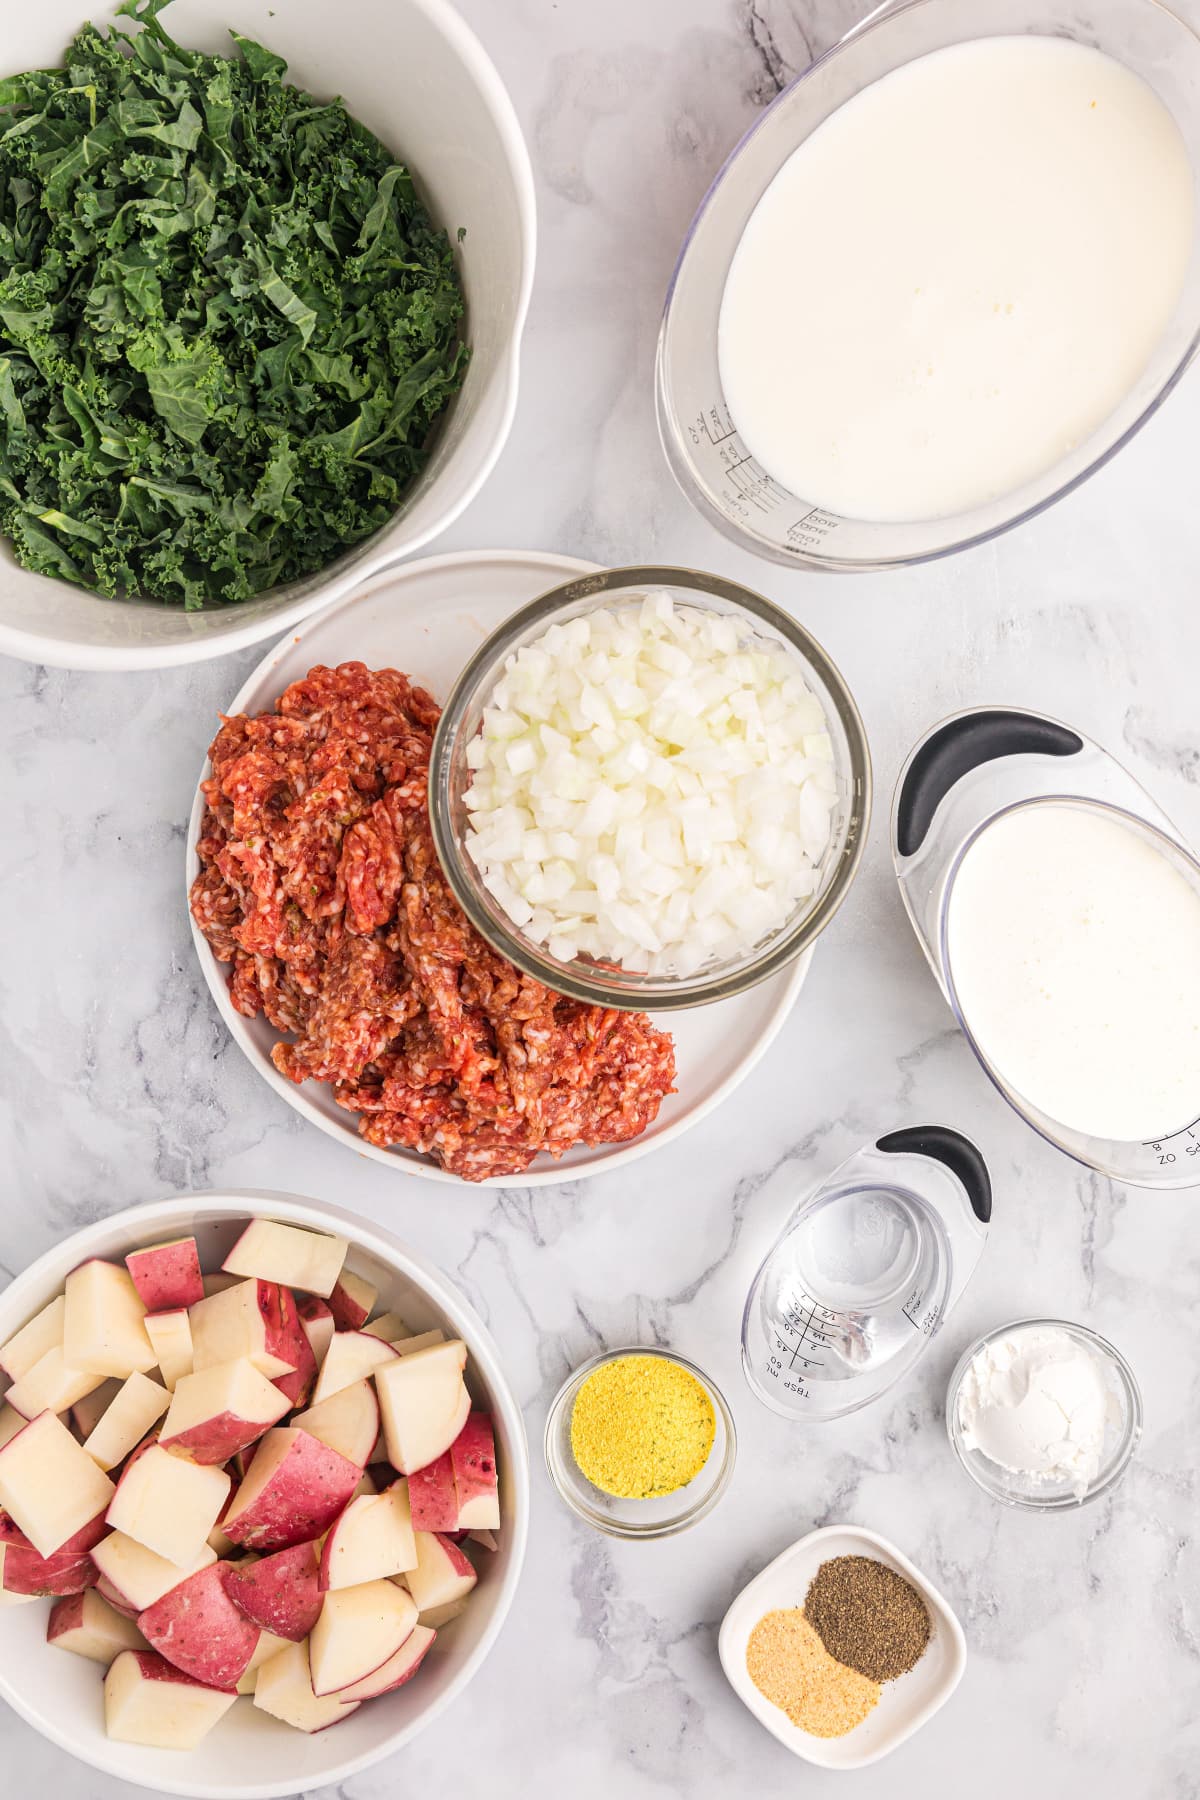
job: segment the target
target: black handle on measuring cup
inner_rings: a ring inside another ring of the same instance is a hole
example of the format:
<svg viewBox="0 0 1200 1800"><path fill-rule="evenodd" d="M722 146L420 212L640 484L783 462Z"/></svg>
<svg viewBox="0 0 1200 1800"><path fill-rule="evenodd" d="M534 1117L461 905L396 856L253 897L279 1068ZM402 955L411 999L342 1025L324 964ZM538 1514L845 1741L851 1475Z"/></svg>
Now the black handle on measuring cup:
<svg viewBox="0 0 1200 1800"><path fill-rule="evenodd" d="M921 847L940 801L961 778L980 765L1005 756L1018 754L1073 755L1083 749L1083 740L1074 732L1052 719L1014 709L980 708L951 719L929 736L911 759L896 804L896 832L898 852L908 857Z"/></svg>
<svg viewBox="0 0 1200 1800"><path fill-rule="evenodd" d="M976 1145L962 1134L948 1127L930 1126L902 1128L877 1140L876 1147L881 1152L892 1154L908 1153L921 1155L942 1163L958 1178L966 1192L976 1218L985 1226L990 1221L992 1209L992 1192L989 1172L983 1157Z"/></svg>

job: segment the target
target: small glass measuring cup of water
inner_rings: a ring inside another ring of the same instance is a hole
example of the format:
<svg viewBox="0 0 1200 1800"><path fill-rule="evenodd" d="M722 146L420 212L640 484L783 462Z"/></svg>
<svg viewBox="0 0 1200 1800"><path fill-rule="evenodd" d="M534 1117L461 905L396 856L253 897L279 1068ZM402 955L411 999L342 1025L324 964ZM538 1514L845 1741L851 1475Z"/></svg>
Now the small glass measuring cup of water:
<svg viewBox="0 0 1200 1800"><path fill-rule="evenodd" d="M982 1252L991 1211L990 1181L982 1156L969 1139L945 1127L918 1127L892 1133L862 1148L798 1204L752 1282L743 1317L742 1353L747 1382L763 1402L785 1416L814 1422L844 1416L875 1400L908 1372L957 1300Z"/></svg>

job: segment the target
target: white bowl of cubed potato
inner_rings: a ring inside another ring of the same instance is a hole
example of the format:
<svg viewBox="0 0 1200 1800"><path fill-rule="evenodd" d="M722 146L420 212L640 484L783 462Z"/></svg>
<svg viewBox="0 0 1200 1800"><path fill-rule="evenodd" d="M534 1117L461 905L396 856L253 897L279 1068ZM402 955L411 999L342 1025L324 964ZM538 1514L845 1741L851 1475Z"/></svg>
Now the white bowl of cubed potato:
<svg viewBox="0 0 1200 1800"><path fill-rule="evenodd" d="M512 1602L524 1555L529 1507L528 1455L521 1416L484 1325L444 1276L388 1234L341 1211L279 1194L193 1194L122 1212L66 1239L0 1294L0 1695L45 1737L98 1770L161 1793L260 1800L339 1783L399 1749L461 1693L493 1645Z"/></svg>

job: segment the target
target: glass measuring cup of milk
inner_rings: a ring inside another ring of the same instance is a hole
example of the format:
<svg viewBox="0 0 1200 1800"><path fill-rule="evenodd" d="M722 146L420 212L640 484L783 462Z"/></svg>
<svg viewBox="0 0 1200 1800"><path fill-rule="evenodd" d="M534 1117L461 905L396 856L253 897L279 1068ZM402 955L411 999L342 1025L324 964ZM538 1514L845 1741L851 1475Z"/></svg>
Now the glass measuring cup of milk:
<svg viewBox="0 0 1200 1800"><path fill-rule="evenodd" d="M1016 709L995 707L966 711L940 723L915 746L900 776L892 807L892 848L902 898L923 951L977 1060L1003 1097L1042 1136L1086 1166L1136 1186L1168 1189L1200 1183L1200 864L1178 830L1136 780L1101 747L1058 720ZM974 931L970 911L982 905L990 938ZM1098 845L1110 859L1097 876L1088 863ZM1020 854L1041 843L1043 860L1021 866Z"/></svg>
<svg viewBox="0 0 1200 1800"><path fill-rule="evenodd" d="M751 1284L743 1315L742 1358L747 1381L760 1400L784 1416L813 1423L841 1417L870 1403L907 1374L958 1299L983 1250L991 1213L991 1185L984 1159L972 1141L944 1126L901 1129L861 1148L797 1205Z"/></svg>
<svg viewBox="0 0 1200 1800"><path fill-rule="evenodd" d="M757 554L786 566L845 571L882 569L939 557L988 539L1045 509L1101 467L1155 412L1200 347L1200 236L1193 203L1191 242L1178 295L1163 331L1147 343L1147 358L1106 417L1065 440L1063 450L1037 473L991 498L918 519L847 516L817 494L792 491L756 457L741 434L722 377L718 346L720 316L732 264L757 205L789 158L848 101L917 59L987 38L1064 39L1097 49L1147 85L1174 119L1193 170L1200 170L1200 37L1160 0L1098 0L1084 8L1074 0L907 0L878 7L776 99L731 153L701 204L682 247L667 295L657 350L655 403L665 456L687 498L724 534ZM817 283L838 268L836 208L832 217L812 222L799 235L811 259L807 278ZM821 367L824 346L819 338L797 352ZM870 370L870 345L849 367ZM886 148L870 146L862 154L886 157Z"/></svg>

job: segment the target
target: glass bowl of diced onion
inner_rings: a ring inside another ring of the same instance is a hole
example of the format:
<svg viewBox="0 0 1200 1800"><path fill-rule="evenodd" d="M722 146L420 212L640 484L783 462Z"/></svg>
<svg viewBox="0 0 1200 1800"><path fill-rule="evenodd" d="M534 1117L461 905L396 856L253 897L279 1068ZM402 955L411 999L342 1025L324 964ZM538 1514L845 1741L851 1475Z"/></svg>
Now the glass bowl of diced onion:
<svg viewBox="0 0 1200 1800"><path fill-rule="evenodd" d="M833 918L858 870L871 810L871 765L862 719L841 674L809 633L773 602L721 576L669 566L637 566L577 576L521 608L472 656L447 701L433 742L429 793L434 844L450 886L473 925L497 952L549 987L584 1002L625 1009L669 1010L709 1003L744 991L801 956Z"/></svg>

